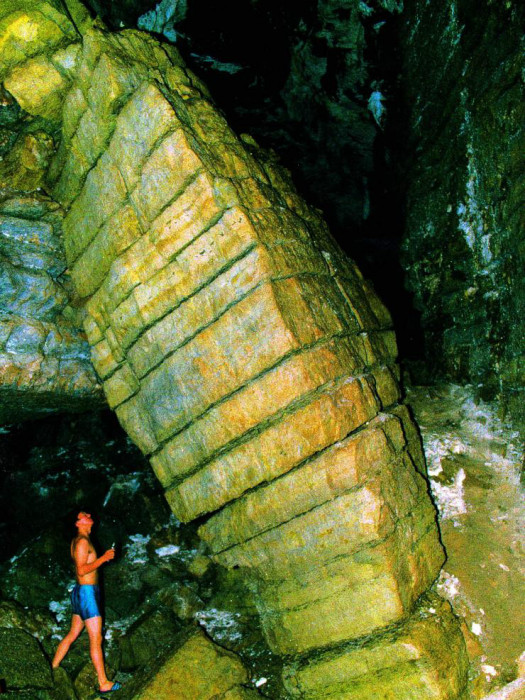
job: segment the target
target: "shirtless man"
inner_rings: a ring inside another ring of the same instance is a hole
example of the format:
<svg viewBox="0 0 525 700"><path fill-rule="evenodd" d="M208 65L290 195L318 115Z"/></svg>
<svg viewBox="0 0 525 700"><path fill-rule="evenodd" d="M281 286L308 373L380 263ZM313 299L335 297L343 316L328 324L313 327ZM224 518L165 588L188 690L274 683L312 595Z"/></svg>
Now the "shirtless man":
<svg viewBox="0 0 525 700"><path fill-rule="evenodd" d="M90 514L82 511L78 514L76 523L77 533L71 544L71 555L75 565L76 577L77 582L71 594L71 600L73 612L70 630L60 643L51 664L54 669L58 667L72 644L78 637L85 626L88 632L90 647L90 655L97 674L99 685L99 692L103 694L121 689L121 683L109 681L106 675L102 646L102 620L100 608L100 596L98 582L98 568L115 557L115 549L110 549L98 558L90 537L93 521Z"/></svg>

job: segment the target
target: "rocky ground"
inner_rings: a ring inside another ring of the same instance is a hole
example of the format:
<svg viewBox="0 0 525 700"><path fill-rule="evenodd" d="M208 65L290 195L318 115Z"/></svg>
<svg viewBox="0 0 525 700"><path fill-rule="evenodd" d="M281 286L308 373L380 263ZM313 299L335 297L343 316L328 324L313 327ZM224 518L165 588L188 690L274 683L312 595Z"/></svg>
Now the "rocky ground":
<svg viewBox="0 0 525 700"><path fill-rule="evenodd" d="M195 533L196 526L182 526L171 514L150 470L132 444L109 423L110 414L92 414L79 426L76 419L51 419L33 433L34 446L19 450L19 461L10 463L9 479L2 484L4 514L18 522L18 536L3 537L3 563L0 569L0 647L4 677L12 678L10 697L60 700L92 698L95 685L85 634L77 641L59 672L52 677L48 663L69 622L69 592L73 579L66 545L75 508L83 503L91 507L100 521L95 538L102 549L116 540L118 558L104 570L106 655L111 674L127 684L121 697L162 697L162 688L151 686L154 675L160 684L173 677L173 668L200 666L212 686L215 673L239 694L223 696L285 698L280 681L281 666L261 640L250 595L234 575L212 565ZM493 406L473 402L471 390L452 385L409 388L407 398L421 426L432 493L440 514L442 538L449 557L435 587L461 617L471 660L471 698L518 698L523 691L520 679L525 623L523 617L525 547L522 533L524 506L520 496L520 468L523 457L517 435L498 417ZM27 440L27 428L8 429L0 436L3 450L12 452L16 439ZM188 688L188 678L179 679Z"/></svg>
<svg viewBox="0 0 525 700"><path fill-rule="evenodd" d="M2 486L3 516L19 522L18 533L3 537L4 556L0 568L0 677L7 686L9 696L32 699L91 698L96 687L85 633L77 640L58 673L52 677L49 664L57 644L68 628L70 619L69 592L74 582L67 549L74 513L83 502L100 521L93 538L101 551L116 541L117 559L104 569L102 582L105 596L105 649L110 675L127 683L121 697L147 697L151 677L171 676L169 670L173 655L190 668L196 665L192 679L182 679L191 699L196 692L229 692L236 687L236 698L259 696L255 688L268 689L271 697L279 696L279 668L254 625L254 611L247 594L235 577L212 565L196 535L194 526L182 526L171 514L155 478L142 456L122 433L113 434L105 423L112 417L108 414L86 415L78 442L71 442L71 426L64 427L70 419L51 419L32 435L37 444L26 450L19 448L19 460ZM1 446L7 451L26 429L12 428L0 435ZM155 688L155 697L162 698L162 689ZM239 613L238 599L247 601Z"/></svg>
<svg viewBox="0 0 525 700"><path fill-rule="evenodd" d="M472 662L472 692L477 699L525 673L525 666L522 655L525 649L525 617L523 603L525 596L525 539L524 535L525 509L520 474L524 462L518 435L498 416L495 405L474 402L472 389L452 385L442 385L435 387L414 387L408 391L408 401L414 411L422 433L432 493L439 510L442 539L447 552L447 559L437 584L438 593L450 600L456 613L464 618L463 628Z"/></svg>

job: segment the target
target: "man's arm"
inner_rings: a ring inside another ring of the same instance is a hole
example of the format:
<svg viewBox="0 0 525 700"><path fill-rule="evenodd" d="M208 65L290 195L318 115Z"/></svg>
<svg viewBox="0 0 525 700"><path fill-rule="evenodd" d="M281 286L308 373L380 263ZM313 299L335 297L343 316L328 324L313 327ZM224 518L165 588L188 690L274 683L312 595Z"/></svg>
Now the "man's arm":
<svg viewBox="0 0 525 700"><path fill-rule="evenodd" d="M88 563L89 547L87 540L83 537L80 537L77 541L74 548L74 558L77 574L79 577L84 576L99 568L103 564L113 559L115 555L115 551L112 549L108 550L102 555L93 561Z"/></svg>

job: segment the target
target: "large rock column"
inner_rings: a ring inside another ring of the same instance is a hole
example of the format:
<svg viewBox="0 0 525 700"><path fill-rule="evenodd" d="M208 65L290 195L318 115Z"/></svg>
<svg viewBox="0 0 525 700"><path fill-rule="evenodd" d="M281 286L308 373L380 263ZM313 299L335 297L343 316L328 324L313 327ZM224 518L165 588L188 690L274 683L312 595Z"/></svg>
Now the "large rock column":
<svg viewBox="0 0 525 700"><path fill-rule="evenodd" d="M211 103L204 87L188 72L176 51L132 30L113 36L96 28L85 32L74 81L64 101L61 144L48 176L54 195L68 211L64 224L64 241L71 274L86 311L85 323L94 362L108 400L126 431L150 459L174 512L183 522L203 517L201 533L218 563L241 569L252 585L268 642L275 652L289 657L286 686L293 697L377 697L376 675L383 677L382 692L401 698L422 698L457 698L465 683L464 650L457 625L448 612L420 597L434 581L443 561L433 510L422 475L423 460L416 429L400 400L394 337L388 313L352 263L334 245L319 214L300 201L287 175L247 137L240 141ZM338 658L336 665L320 663L319 649ZM392 653L383 653L386 629Z"/></svg>

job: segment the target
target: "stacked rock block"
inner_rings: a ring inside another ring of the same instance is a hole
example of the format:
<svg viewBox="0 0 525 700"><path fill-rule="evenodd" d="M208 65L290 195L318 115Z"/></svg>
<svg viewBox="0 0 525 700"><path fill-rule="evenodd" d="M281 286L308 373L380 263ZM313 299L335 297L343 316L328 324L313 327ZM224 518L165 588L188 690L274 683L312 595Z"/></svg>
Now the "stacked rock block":
<svg viewBox="0 0 525 700"><path fill-rule="evenodd" d="M325 698L334 700L393 699L400 698L414 700L421 698L466 698L464 679L468 671L468 663L463 647L463 641L457 633L457 622L448 603L432 594L423 597L409 621L382 634L378 635L365 645L352 645L323 652L314 659L294 661L286 671L285 684L291 695L307 700ZM452 670L451 659L457 667Z"/></svg>
<svg viewBox="0 0 525 700"><path fill-rule="evenodd" d="M275 652L289 657L290 678L309 667L316 679L288 683L292 695L324 698L331 691L326 665L309 663L321 650L338 650L339 668L352 668L337 697L356 697L353 687L368 688L367 669L385 630L417 648L417 664L402 656L422 689L418 697L453 698L454 683L440 673L447 654L439 624L428 624L420 646L421 626L411 615L418 600L435 579L443 560L433 510L422 475L423 461L417 434L406 409L399 402L395 342L389 315L353 264L339 253L318 213L301 202L286 173L248 138L238 139L212 104L204 87L187 71L177 52L137 32L108 33L96 28L85 33L73 83L64 101L62 140L48 177L55 197L69 210L64 222L64 243L71 274L86 311L85 327L108 402L133 440L148 455L175 514L182 522L205 517L200 532L218 563L241 569L252 585L268 642ZM395 674L385 673L384 691L397 698L415 697ZM464 666L454 656L449 674L459 688L464 681ZM450 634L459 645L458 628L450 624ZM377 697L372 684L360 697ZM363 673L355 672L357 649ZM429 673L436 681L424 690Z"/></svg>

